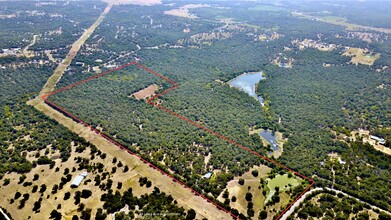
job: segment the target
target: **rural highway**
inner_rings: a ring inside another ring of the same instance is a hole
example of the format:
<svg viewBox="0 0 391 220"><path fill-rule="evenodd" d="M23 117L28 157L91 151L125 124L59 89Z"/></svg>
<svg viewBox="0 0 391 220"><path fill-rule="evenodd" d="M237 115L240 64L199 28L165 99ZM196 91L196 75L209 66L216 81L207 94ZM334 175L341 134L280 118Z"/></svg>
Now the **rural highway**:
<svg viewBox="0 0 391 220"><path fill-rule="evenodd" d="M327 188L323 188L317 187L319 188L315 188L307 192L298 200L292 205L288 211L284 213L284 215L279 219L281 220L285 220L291 215L292 215L296 207L297 207L310 195L315 192L327 190L332 191L338 194L339 193L343 194L345 196L356 200L369 206L373 209L377 209L388 214L389 215L391 215L391 213L390 212L368 203L359 199L348 194L339 190L334 189L326 187Z"/></svg>

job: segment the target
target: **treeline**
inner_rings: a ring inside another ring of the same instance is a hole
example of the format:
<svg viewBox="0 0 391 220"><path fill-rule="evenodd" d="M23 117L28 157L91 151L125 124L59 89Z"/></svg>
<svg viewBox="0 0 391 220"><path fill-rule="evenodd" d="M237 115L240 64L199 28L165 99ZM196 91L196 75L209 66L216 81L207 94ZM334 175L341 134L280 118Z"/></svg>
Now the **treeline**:
<svg viewBox="0 0 391 220"><path fill-rule="evenodd" d="M184 219L188 220L195 219L196 215L195 211L191 209L187 211L177 205L177 201L174 200L172 196L160 191L160 188L154 187L152 194L144 194L139 198L133 195L132 188L130 188L122 194L118 191L114 193L111 190L107 193L102 195L101 199L104 203L103 206L107 211L107 213L113 213L117 212L115 215L116 219L132 219L141 217L146 218L173 219ZM128 213L122 212L118 212L126 205L128 205L130 211Z"/></svg>

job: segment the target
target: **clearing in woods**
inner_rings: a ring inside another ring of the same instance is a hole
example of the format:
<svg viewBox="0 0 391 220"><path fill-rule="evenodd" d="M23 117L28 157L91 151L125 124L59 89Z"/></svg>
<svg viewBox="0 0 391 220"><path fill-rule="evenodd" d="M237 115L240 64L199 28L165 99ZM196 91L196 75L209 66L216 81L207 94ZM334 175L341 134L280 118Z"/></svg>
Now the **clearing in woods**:
<svg viewBox="0 0 391 220"><path fill-rule="evenodd" d="M132 94L131 96L135 97L137 100L144 99L151 97L157 94L154 93L159 89L159 86L155 84L154 84Z"/></svg>
<svg viewBox="0 0 391 220"><path fill-rule="evenodd" d="M367 65L371 66L376 60L380 58L380 54L371 52L366 49L352 47L348 49L343 53L343 56L346 56L351 57L351 63L356 64L354 65L360 64Z"/></svg>

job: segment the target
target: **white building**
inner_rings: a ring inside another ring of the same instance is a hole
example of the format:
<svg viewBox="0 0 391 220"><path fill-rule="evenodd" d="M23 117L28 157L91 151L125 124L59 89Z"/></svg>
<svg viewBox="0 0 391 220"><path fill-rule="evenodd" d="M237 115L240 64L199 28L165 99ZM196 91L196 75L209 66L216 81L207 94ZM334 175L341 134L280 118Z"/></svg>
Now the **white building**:
<svg viewBox="0 0 391 220"><path fill-rule="evenodd" d="M385 139L375 136L371 135L370 136L371 139L376 141L380 144L384 145L385 143Z"/></svg>
<svg viewBox="0 0 391 220"><path fill-rule="evenodd" d="M72 180L71 187L77 187L81 184L82 180L89 174L87 172L83 172L82 174L77 175L73 181Z"/></svg>

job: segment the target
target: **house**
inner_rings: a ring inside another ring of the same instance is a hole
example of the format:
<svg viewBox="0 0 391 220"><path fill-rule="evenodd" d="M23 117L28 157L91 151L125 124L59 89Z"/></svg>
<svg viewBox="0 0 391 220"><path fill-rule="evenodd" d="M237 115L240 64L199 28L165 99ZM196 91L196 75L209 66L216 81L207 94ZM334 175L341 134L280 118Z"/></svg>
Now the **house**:
<svg viewBox="0 0 391 220"><path fill-rule="evenodd" d="M73 181L72 180L71 187L74 188L75 188L79 186L84 178L89 174L87 172L83 172L82 174L77 175Z"/></svg>
<svg viewBox="0 0 391 220"><path fill-rule="evenodd" d="M370 136L371 139L376 141L380 144L384 145L385 143L385 139L375 136L371 135Z"/></svg>
<svg viewBox="0 0 391 220"><path fill-rule="evenodd" d="M209 179L212 175L214 173L211 172L209 172L207 173L200 178L204 179Z"/></svg>

